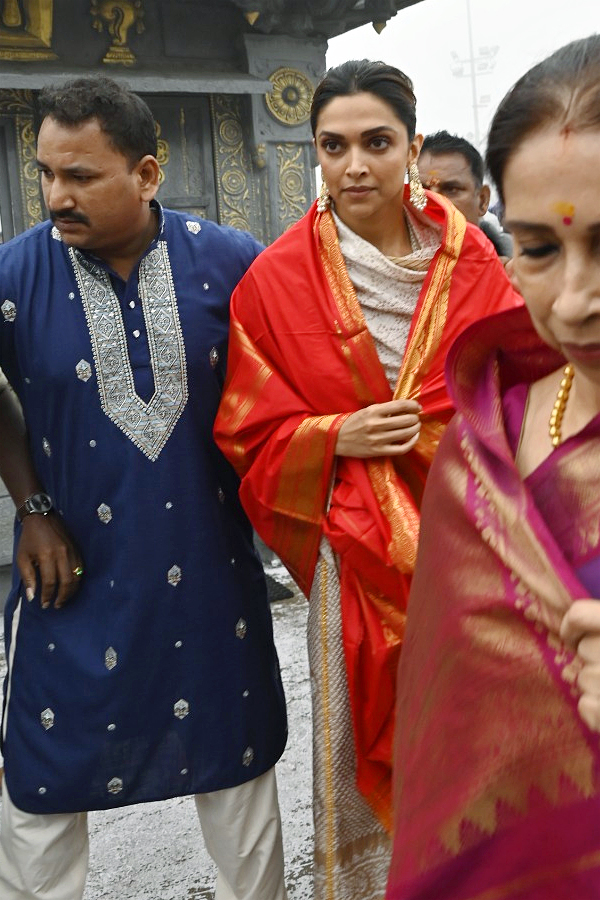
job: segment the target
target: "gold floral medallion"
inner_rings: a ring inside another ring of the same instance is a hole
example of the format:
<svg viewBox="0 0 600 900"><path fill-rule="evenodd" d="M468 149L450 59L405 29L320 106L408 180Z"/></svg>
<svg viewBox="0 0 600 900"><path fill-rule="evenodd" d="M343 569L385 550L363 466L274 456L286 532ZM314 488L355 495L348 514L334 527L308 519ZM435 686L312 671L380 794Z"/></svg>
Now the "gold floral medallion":
<svg viewBox="0 0 600 900"><path fill-rule="evenodd" d="M273 86L272 92L265 95L265 101L269 111L277 121L289 126L299 125L309 120L311 103L314 89L312 84L305 74L298 70L286 67L282 67L273 72L269 78Z"/></svg>

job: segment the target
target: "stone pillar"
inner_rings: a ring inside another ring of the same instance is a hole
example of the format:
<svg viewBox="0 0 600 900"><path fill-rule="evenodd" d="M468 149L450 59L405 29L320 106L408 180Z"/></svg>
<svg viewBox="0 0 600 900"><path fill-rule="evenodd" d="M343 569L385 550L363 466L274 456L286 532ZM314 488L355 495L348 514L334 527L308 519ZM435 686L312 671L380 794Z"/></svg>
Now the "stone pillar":
<svg viewBox="0 0 600 900"><path fill-rule="evenodd" d="M325 53L327 44L325 39L301 39L257 34L244 36L250 74L270 81L273 87L271 94L252 96L251 101L251 132L253 165L262 181L262 200L267 241L274 240L304 214L314 199L316 191L314 173L315 158L309 120L309 113L313 90L325 69Z"/></svg>

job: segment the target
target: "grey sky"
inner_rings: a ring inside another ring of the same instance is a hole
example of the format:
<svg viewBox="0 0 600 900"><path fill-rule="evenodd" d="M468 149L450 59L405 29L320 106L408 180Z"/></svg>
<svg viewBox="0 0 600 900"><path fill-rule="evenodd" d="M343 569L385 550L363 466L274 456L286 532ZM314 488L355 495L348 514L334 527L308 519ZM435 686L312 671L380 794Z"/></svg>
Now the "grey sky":
<svg viewBox="0 0 600 900"><path fill-rule="evenodd" d="M600 0L568 0L560 3L556 0L424 0L416 5L398 13L379 36L370 24L329 41L326 65L333 66L351 58L381 59L402 68L414 81L417 100L417 128L424 133L444 128L473 140L475 132L472 86L469 63L463 63L464 77L453 76L453 66L460 68L461 63L452 58L453 51L460 61L469 57L467 7L471 14L474 57L480 57L479 68L492 70L488 75L484 71L476 76L478 103L479 134L482 143L494 109L515 80L535 63L568 41L600 31ZM485 48L496 48L495 55L486 55Z"/></svg>

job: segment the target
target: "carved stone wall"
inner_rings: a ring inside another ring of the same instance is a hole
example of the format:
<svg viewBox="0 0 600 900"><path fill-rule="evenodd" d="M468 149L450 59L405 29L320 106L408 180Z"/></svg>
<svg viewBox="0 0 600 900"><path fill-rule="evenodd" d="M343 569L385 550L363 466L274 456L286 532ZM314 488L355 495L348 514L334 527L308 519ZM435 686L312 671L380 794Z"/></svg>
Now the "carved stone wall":
<svg viewBox="0 0 600 900"><path fill-rule="evenodd" d="M159 197L166 205L188 210L253 233L266 244L272 241L304 213L315 195L312 142L307 119L312 90L324 70L326 38L302 32L302 21L293 13L294 38L276 31L266 16L256 31L238 5L228 0L21 0L0 0L0 211L3 241L34 225L45 217L36 164L35 138L39 121L36 105L36 94L43 85L94 72L106 74L125 82L148 100L156 119L162 177ZM0 565L8 561L12 536L12 504L0 482ZM324 0L331 14L335 18L332 0ZM285 15L276 28L287 27Z"/></svg>
<svg viewBox="0 0 600 900"><path fill-rule="evenodd" d="M263 15L255 28L230 0L69 0L69 4L55 0L0 0L0 86L0 130L17 129L3 141L13 157L15 176L0 174L0 213L6 221L5 239L40 220L44 215L34 166L35 104L36 91L45 83L100 71L125 82L148 99L157 119L164 179L160 196L164 203L251 230L268 244L307 209L315 194L310 132L307 123L312 90L324 68L326 39L317 37L289 37L280 33L261 34L259 26L269 24ZM290 20L297 32L301 24L294 15Z"/></svg>
<svg viewBox="0 0 600 900"><path fill-rule="evenodd" d="M314 157L309 120L310 104L314 87L323 73L326 43L319 40L300 40L280 37L276 40L268 36L248 34L245 38L249 72L258 77L269 80L272 86L272 93L250 97L254 168L260 167L265 184L264 203L270 223L268 233L271 240L283 232L307 210L315 196Z"/></svg>
<svg viewBox="0 0 600 900"><path fill-rule="evenodd" d="M237 228L250 231L260 240L268 242L271 229L268 204L265 200L265 192L269 189L261 161L252 159L248 138L248 116L242 98L231 95L212 95L211 100L211 114L213 147L219 222Z"/></svg>
<svg viewBox="0 0 600 900"><path fill-rule="evenodd" d="M47 60L57 58L51 47L54 9L53 0L0 0L0 59L14 61L24 61Z"/></svg>

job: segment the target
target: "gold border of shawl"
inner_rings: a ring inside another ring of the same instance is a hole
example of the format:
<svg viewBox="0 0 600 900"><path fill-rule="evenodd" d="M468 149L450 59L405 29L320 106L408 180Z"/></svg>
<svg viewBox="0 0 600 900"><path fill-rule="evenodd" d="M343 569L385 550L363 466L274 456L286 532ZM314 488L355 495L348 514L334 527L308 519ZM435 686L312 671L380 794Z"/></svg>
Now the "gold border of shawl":
<svg viewBox="0 0 600 900"><path fill-rule="evenodd" d="M222 415L224 410L230 422L230 433L235 434L239 430L252 409L272 374L272 371L240 323L232 318L230 325L231 334L234 333L245 356L253 361L254 367L253 376L249 384L248 389L241 392L230 390L224 392L222 399ZM243 466L246 454L246 449L244 445L234 440L230 445L238 466Z"/></svg>
<svg viewBox="0 0 600 900"><path fill-rule="evenodd" d="M320 524L324 513L323 496L321 491L315 491L315 478L319 479L319 475L323 468L323 462L327 454L327 444L332 438L332 428L337 432L347 417L344 413L305 418L300 424L289 442L285 457L286 477L280 481L276 502L276 510L286 512L293 508L295 517L314 524ZM328 486L324 484L325 494Z"/></svg>
<svg viewBox="0 0 600 900"><path fill-rule="evenodd" d="M416 398L425 373L429 367L429 363L438 351L446 322L452 275L460 254L466 231L466 220L446 198L439 195L435 198L445 208L447 225L443 241L443 246L433 270L425 296L422 303L418 319L408 343L401 367L394 398Z"/></svg>

